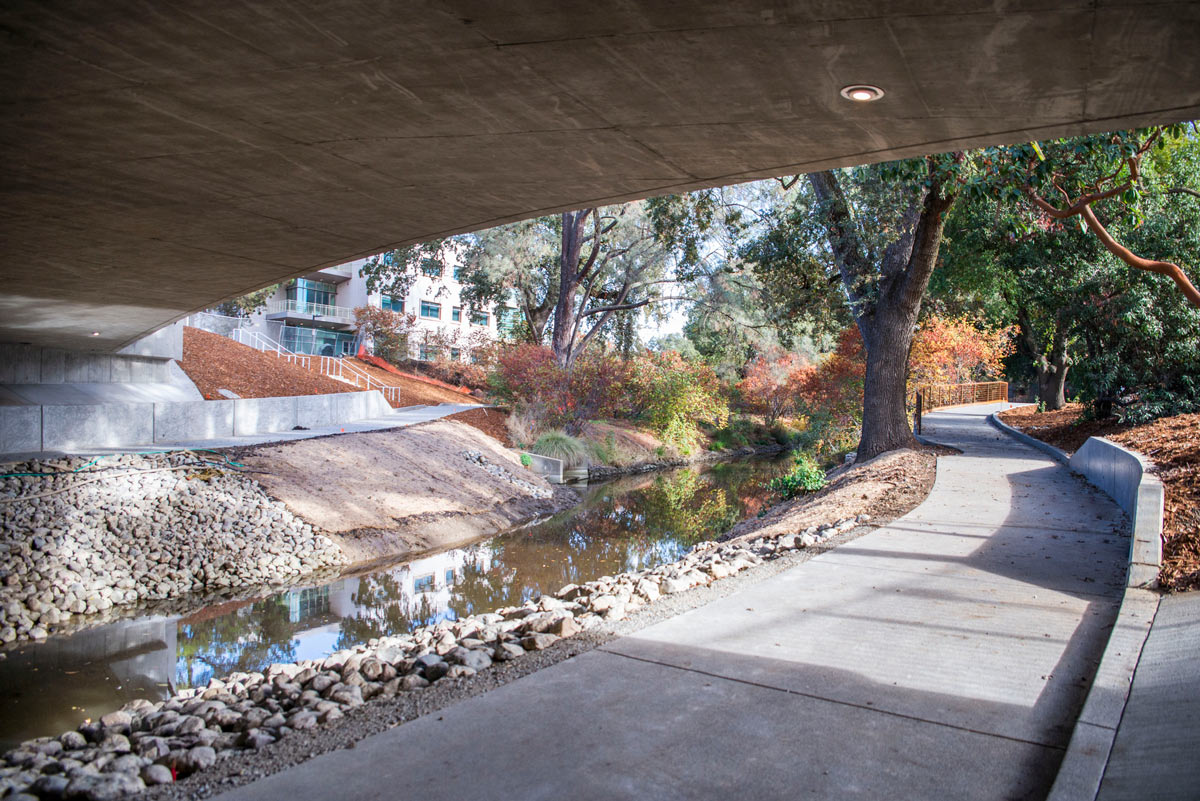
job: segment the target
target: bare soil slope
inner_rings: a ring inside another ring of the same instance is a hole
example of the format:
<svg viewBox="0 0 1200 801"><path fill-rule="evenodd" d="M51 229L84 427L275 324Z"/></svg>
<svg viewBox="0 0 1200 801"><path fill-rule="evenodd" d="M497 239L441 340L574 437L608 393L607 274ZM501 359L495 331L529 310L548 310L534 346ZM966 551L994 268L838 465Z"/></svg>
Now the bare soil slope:
<svg viewBox="0 0 1200 801"><path fill-rule="evenodd" d="M229 390L244 398L255 398L338 393L356 390L350 386L223 336L192 327L184 327L184 358L179 364L206 399L221 399L218 389Z"/></svg>
<svg viewBox="0 0 1200 801"><path fill-rule="evenodd" d="M936 474L937 453L933 450L903 450L888 452L866 462L839 469L832 474L831 483L819 492L784 502L774 507L763 517L742 522L733 528L723 539L748 538L762 536L774 537L802 531L810 526L864 514L871 515L871 525L884 525L914 508L924 500L932 488ZM936 449L948 453L950 449Z"/></svg>
<svg viewBox="0 0 1200 801"><path fill-rule="evenodd" d="M529 518L564 508L577 498L571 490L555 490L540 477L523 467L517 457L494 439L465 423L442 420L401 429L317 438L256 447L240 453L237 460L265 472L257 478L270 495L285 503L289 510L328 533L355 562L457 545L496 532ZM540 498L526 488L491 473L462 455L473 450L514 477L554 497Z"/></svg>

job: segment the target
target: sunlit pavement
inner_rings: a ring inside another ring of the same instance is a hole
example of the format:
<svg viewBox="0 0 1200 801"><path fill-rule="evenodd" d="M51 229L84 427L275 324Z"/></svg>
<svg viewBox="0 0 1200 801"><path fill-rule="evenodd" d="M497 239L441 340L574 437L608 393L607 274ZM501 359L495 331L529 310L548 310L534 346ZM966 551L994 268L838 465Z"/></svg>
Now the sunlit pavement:
<svg viewBox="0 0 1200 801"><path fill-rule="evenodd" d="M999 405L944 410L926 417L926 436L964 450L962 455L941 458L934 490L919 508L889 525L738 593L430 715L220 796L224 799L331 797L454 799L772 798L1007 799L1044 797L1054 778L1120 602L1128 542L1120 510L1107 498L1045 456L998 433L985 420Z"/></svg>

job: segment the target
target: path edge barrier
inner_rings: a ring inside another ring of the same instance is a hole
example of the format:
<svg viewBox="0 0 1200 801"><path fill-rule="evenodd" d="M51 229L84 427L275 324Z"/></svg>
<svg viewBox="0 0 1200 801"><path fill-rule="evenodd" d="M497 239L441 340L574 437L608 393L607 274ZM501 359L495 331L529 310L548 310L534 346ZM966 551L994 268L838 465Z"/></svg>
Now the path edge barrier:
<svg viewBox="0 0 1200 801"><path fill-rule="evenodd" d="M1131 518L1132 526L1127 581L1118 614L1047 801L1093 801L1097 797L1128 698L1137 665L1157 611L1160 596L1154 590L1161 561L1161 538L1164 495L1160 480L1149 474L1150 463L1142 456L1104 438L1090 437L1074 456L1068 457L1063 451L1008 426L991 413L988 420L1001 431L1045 453L1084 477L1115 500Z"/></svg>
<svg viewBox="0 0 1200 801"><path fill-rule="evenodd" d="M1017 440L1025 444L1033 447L1045 453L1065 466L1070 466L1070 457L1063 451L1047 443L1037 439L1007 424L1000 420L997 413L993 413L988 416L988 420L993 426Z"/></svg>

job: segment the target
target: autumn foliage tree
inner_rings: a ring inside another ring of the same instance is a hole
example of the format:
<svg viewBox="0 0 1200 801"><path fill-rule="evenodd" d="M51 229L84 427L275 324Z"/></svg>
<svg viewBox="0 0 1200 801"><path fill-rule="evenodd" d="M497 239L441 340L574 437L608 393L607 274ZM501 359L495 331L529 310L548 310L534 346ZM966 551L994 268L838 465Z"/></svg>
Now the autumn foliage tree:
<svg viewBox="0 0 1200 801"><path fill-rule="evenodd" d="M758 355L749 363L744 377L736 386L742 408L750 413L762 415L767 425L772 425L781 417L790 416L795 410L799 387L815 369L803 358L793 353L787 353L777 350L772 353Z"/></svg>
<svg viewBox="0 0 1200 801"><path fill-rule="evenodd" d="M910 358L910 383L958 383L986 380L1003 374L1005 360L1014 350L1014 327L987 329L964 316L956 317L944 317L933 315L923 321L914 337Z"/></svg>

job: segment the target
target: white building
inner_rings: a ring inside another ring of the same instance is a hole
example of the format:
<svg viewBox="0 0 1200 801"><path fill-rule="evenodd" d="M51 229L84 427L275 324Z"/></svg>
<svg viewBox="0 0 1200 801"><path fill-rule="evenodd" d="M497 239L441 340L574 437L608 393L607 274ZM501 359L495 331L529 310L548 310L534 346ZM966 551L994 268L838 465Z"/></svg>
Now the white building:
<svg viewBox="0 0 1200 801"><path fill-rule="evenodd" d="M355 330L354 308L369 306L414 315L418 330L440 334L439 339L450 343L450 359L460 359L467 343L482 336L492 340L497 339L500 325L507 325L516 309L502 309L506 321L498 321L495 312L468 314L461 299L462 286L452 269L441 275L420 273L404 297L368 292L366 279L358 274L367 259L318 270L283 284L252 319L266 328L270 337L292 352L332 356L352 355L358 350L359 338ZM413 337L411 357L424 360L438 356L423 336Z"/></svg>

